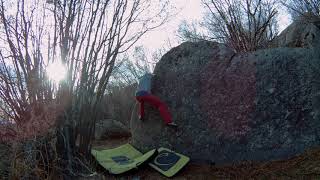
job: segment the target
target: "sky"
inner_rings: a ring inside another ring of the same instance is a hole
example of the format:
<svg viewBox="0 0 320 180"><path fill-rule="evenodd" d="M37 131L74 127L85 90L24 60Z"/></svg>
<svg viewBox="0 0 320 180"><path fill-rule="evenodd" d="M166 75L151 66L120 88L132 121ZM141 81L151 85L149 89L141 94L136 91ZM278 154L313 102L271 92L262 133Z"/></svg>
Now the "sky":
<svg viewBox="0 0 320 180"><path fill-rule="evenodd" d="M171 3L176 7L177 11L177 15L171 18L170 18L169 22L155 30L148 32L138 43L138 45L143 45L149 49L151 50L155 50L159 48L160 48L167 43L168 39L172 42L174 46L177 45L174 41L176 37L176 33L178 29L180 23L184 20L188 22L192 22L194 20L200 20L204 11L204 10L201 5L201 0L171 0L170 3Z"/></svg>
<svg viewBox="0 0 320 180"><path fill-rule="evenodd" d="M163 26L155 30L148 32L136 45L142 45L151 51L155 51L163 46L166 46L168 39L172 44L172 46L176 46L179 44L176 40L177 31L181 22L181 21L185 20L189 23L193 21L200 21L206 9L201 5L201 0L171 0L170 2L176 7L179 13ZM281 9L279 12L279 30L280 32L286 28L290 24L291 20L285 10Z"/></svg>

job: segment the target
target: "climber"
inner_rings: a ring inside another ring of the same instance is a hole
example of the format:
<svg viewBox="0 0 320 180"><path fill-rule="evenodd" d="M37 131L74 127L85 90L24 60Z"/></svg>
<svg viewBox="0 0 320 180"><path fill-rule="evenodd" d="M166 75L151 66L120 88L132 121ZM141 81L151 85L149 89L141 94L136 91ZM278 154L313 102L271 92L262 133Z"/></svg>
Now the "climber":
<svg viewBox="0 0 320 180"><path fill-rule="evenodd" d="M165 103L161 101L158 97L151 94L151 82L153 75L149 73L144 74L139 80L139 82L136 93L136 99L140 104L140 112L139 119L142 120L144 119L144 103L147 103L155 107L159 110L161 116L166 124L166 125L173 126L177 126L172 120L172 118Z"/></svg>

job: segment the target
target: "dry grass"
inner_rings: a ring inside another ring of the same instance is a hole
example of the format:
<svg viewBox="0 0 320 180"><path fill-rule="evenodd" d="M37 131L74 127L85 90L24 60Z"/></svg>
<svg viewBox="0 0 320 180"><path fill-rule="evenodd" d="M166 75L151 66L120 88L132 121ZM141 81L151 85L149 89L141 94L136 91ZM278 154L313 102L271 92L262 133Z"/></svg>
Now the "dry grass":
<svg viewBox="0 0 320 180"><path fill-rule="evenodd" d="M20 141L14 141L6 144L4 143L0 143L0 159L1 157L0 166L0 180L5 179L43 179L57 179L53 178L56 174L56 168L58 168L56 152L56 137L48 135L43 137L39 137L32 139Z"/></svg>

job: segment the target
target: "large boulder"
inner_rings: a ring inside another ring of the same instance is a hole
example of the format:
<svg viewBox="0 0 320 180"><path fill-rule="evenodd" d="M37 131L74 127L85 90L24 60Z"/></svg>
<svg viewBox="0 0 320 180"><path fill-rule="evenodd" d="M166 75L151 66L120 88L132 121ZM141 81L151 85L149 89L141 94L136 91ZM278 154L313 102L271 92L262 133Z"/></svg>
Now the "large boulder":
<svg viewBox="0 0 320 180"><path fill-rule="evenodd" d="M0 143L0 159L1 157L0 166L0 174L3 179L7 178L9 177L5 177L9 174L10 170L10 167L12 163L12 159L11 159L13 155L12 150L9 144Z"/></svg>
<svg viewBox="0 0 320 180"><path fill-rule="evenodd" d="M131 134L128 128L123 124L119 121L114 120L110 119L106 119L97 122L95 128L95 139L98 140L102 140L110 138L127 137L131 136Z"/></svg>
<svg viewBox="0 0 320 180"><path fill-rule="evenodd" d="M164 146L190 156L192 160L207 161L218 164L233 163L245 160L252 160L257 161L262 160L283 159L298 154L308 148L320 145L320 61L319 54L316 49L294 48L284 48L268 49L250 53L235 54L233 50L222 44L204 41L195 43L186 42L166 53L155 67L152 92L163 100L168 105L174 121L179 125L177 129L165 126L157 110L150 106L146 105L146 117L144 121L139 121L136 106L135 113L131 120L132 144L143 152L160 146Z"/></svg>
<svg viewBox="0 0 320 180"><path fill-rule="evenodd" d="M313 15L309 14L305 14L305 15L298 18L283 31L281 33L278 37L275 38L271 44L271 47L294 47L315 48L320 48L320 17L318 16Z"/></svg>

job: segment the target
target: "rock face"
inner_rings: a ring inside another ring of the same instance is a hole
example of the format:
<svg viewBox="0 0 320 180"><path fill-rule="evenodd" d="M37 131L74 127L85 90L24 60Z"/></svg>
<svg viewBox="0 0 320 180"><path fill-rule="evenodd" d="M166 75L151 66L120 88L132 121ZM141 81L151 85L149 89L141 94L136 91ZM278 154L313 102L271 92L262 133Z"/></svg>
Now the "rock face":
<svg viewBox="0 0 320 180"><path fill-rule="evenodd" d="M95 132L95 139L100 140L106 139L114 137L127 137L131 136L131 134L129 130L127 129L125 125L118 121L117 121L110 119L105 119L107 120L103 120L96 123Z"/></svg>
<svg viewBox="0 0 320 180"><path fill-rule="evenodd" d="M320 17L318 16L307 15L301 17L295 21L290 25L272 42L271 47L300 47L309 48L313 47L316 48L320 48Z"/></svg>
<svg viewBox="0 0 320 180"><path fill-rule="evenodd" d="M2 143L0 143L0 159L1 157L0 166L0 172L1 176L4 176L10 173L9 171L10 169L12 158L11 160L12 156L12 153L13 155L11 148L10 150L10 146ZM4 178L6 177L1 177Z"/></svg>
<svg viewBox="0 0 320 180"><path fill-rule="evenodd" d="M190 156L192 160L207 161L219 164L233 163L245 160L267 160L287 158L314 146L320 145L320 56L316 49L298 48L280 48L261 50L253 53L235 54L233 50L222 44L204 41L196 43L184 43L165 54L155 68L152 89L153 93L161 98L168 105L174 121L179 125L177 129L165 126L157 110L150 106L146 105L146 117L144 121L138 120L137 111L131 120L132 142L134 146L143 151L158 147L167 147L176 151Z"/></svg>

